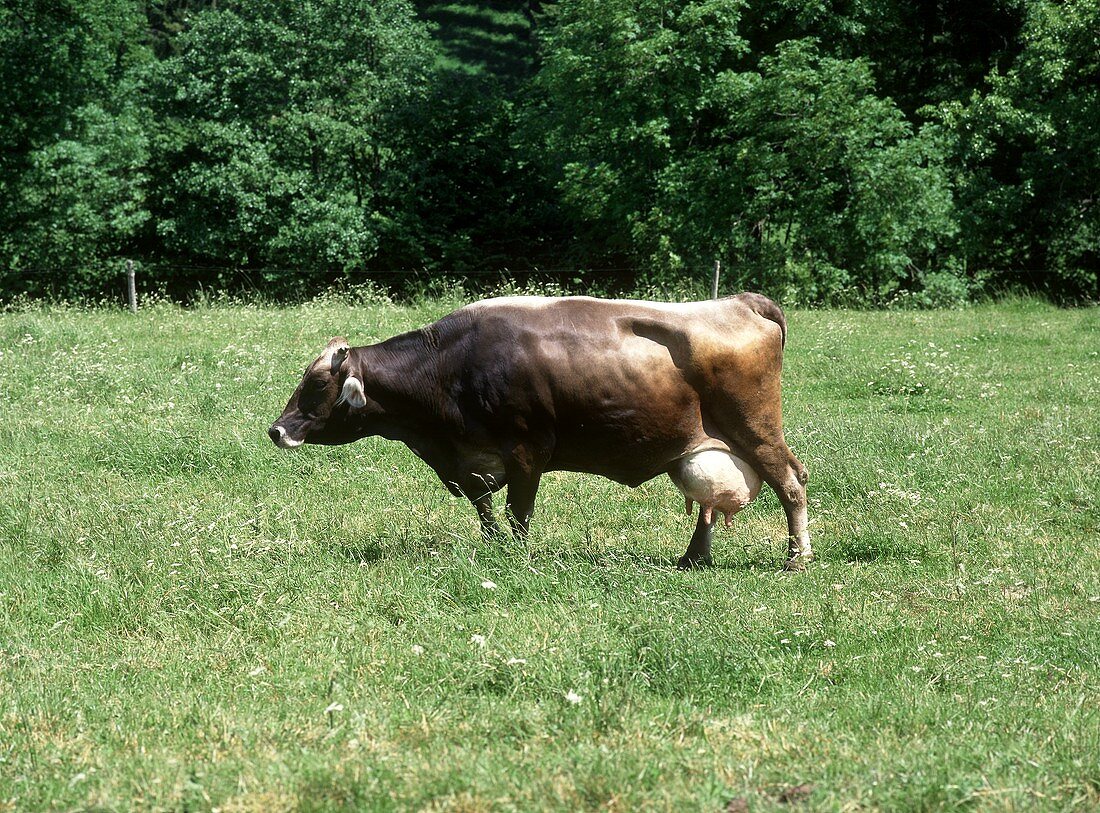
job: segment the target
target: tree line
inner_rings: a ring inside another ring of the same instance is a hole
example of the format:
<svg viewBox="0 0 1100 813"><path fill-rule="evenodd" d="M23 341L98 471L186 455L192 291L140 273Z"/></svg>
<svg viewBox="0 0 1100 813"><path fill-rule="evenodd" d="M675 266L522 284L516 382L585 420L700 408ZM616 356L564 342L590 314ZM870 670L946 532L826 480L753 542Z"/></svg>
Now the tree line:
<svg viewBox="0 0 1100 813"><path fill-rule="evenodd" d="M412 3L405 0L3 0L0 6L0 295L87 295L113 285L126 258L163 286L234 286L244 279L290 297L338 280L430 278L498 273L607 271L631 284L683 280L720 259L729 287L751 287L797 302L944 304L1002 287L1030 287L1070 301L1100 297L1100 4L1093 0L589 0Z"/></svg>

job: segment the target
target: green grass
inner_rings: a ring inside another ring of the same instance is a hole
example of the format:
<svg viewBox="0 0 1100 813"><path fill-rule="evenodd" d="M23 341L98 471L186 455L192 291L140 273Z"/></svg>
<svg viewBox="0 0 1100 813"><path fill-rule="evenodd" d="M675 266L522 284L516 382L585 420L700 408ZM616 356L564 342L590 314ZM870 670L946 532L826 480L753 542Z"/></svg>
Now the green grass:
<svg viewBox="0 0 1100 813"><path fill-rule="evenodd" d="M812 529L820 560L800 575L779 572L785 551L783 513L769 491L717 536L714 570L684 573L672 568L692 529L678 494L664 477L633 491L587 475L546 476L530 540L522 546L482 544L471 507L452 498L404 447L374 438L343 448L279 452L264 436L308 361L336 333L362 344L426 322L453 305L321 302L294 308L154 306L138 314L53 308L0 314L0 810L226 811L453 810L1096 810L1100 805L1100 533L1100 312L1018 302L931 313L792 312L784 381L788 440L811 471Z"/></svg>

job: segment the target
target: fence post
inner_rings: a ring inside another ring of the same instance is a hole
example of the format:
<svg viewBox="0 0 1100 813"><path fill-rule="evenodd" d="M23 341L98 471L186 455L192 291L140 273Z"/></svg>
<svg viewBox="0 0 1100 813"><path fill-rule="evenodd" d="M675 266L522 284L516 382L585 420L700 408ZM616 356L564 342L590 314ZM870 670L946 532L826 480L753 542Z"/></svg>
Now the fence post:
<svg viewBox="0 0 1100 813"><path fill-rule="evenodd" d="M718 290L720 270L721 269L720 260L715 259L712 283L712 299L717 300L718 298Z"/></svg>
<svg viewBox="0 0 1100 813"><path fill-rule="evenodd" d="M130 309L133 314L137 314L137 305L136 282L133 259L127 260L127 272L128 300Z"/></svg>

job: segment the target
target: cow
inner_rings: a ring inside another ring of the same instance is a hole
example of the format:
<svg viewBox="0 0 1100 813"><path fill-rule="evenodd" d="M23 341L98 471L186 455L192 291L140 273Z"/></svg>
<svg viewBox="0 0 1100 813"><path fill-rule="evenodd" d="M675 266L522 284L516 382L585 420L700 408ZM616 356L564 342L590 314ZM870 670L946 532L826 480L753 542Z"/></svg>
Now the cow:
<svg viewBox="0 0 1100 813"><path fill-rule="evenodd" d="M786 445L782 426L780 374L787 329L784 314L774 302L759 294L745 293L717 300L677 304L582 297L502 297L471 303L427 326L372 345L351 347L343 337L334 338L310 365L268 436L284 450L306 443L337 445L376 435L404 443L437 474L449 491L472 502L486 538L502 535L492 508L493 493L507 486L506 513L513 537L526 538L542 473L557 470L593 473L632 487L666 473L683 494L689 514L700 504L695 530L678 565L684 569L712 565L712 535L720 513L729 519L755 497L764 481L776 492L786 513L790 544L784 569L801 570L814 557L807 528L806 469Z"/></svg>

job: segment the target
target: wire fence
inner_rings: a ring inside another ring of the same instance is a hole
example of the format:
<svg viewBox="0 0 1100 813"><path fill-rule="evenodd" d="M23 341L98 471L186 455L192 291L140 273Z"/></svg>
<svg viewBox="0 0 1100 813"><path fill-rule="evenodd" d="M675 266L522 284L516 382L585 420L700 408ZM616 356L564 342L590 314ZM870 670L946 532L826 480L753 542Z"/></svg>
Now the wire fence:
<svg viewBox="0 0 1100 813"><path fill-rule="evenodd" d="M218 290L279 298L300 298L302 286L315 286L320 289L339 289L374 284L396 291L414 292L464 283L475 290L517 284L551 283L576 288L588 285L609 286L620 284L633 287L640 281L660 276L709 285L712 266L688 266L677 270L674 275L659 275L654 268L640 265L599 265L590 267L564 262L552 265L488 267L451 272L422 269L384 269L347 272L289 266L242 267L225 265L160 262L142 263L120 258L117 271L70 274L56 269L30 268L0 276L0 302L14 293L44 294L80 290L94 297L107 298L117 295L127 298L129 286L135 282L138 289L174 298L188 299Z"/></svg>
<svg viewBox="0 0 1100 813"><path fill-rule="evenodd" d="M107 303L114 300L135 309L138 295L188 301L220 292L280 300L311 298L321 293L375 284L392 292L421 293L464 284L474 293L512 285L517 287L553 284L566 290L602 292L636 290L647 286L697 290L700 296L731 293L755 282L752 269L723 261L718 281L715 264L690 264L668 273L645 265L597 265L590 267L568 261L544 265L486 267L455 272L430 271L426 269L384 269L347 272L291 266L242 267L233 265L168 262L139 262L120 257L116 272L71 274L57 269L31 268L0 275L0 305L22 295L66 298L75 290L83 290L82 298ZM1046 293L1077 278L1079 287L1097 289L1096 272L1084 269L1077 273L1051 268L1018 267L1014 268L982 268L969 276L1001 289L1027 287ZM302 286L316 286L317 291L305 291ZM1100 300L1100 288L1091 297Z"/></svg>
<svg viewBox="0 0 1100 813"><path fill-rule="evenodd" d="M581 275L586 276L643 275L667 273L683 276L698 274L700 279L708 279L714 268L713 263L678 266L675 271L661 272L656 267L639 265L591 266L563 263L557 265L469 269L459 272L437 271L422 269L377 269L349 272L322 270L291 266L271 266L249 267L151 262L135 264L139 274L156 278L177 275L203 274L211 277L253 279L298 278L329 278L354 281L387 278L457 279L462 278L495 278ZM1048 268L1007 267L977 269L971 276L996 277L1012 275L1021 276L1072 276L1073 271ZM11 273L17 278L64 279L69 275L63 270L41 268L23 268ZM118 275L123 278L127 272L127 259L118 261ZM737 264L722 262L723 270L738 268Z"/></svg>

